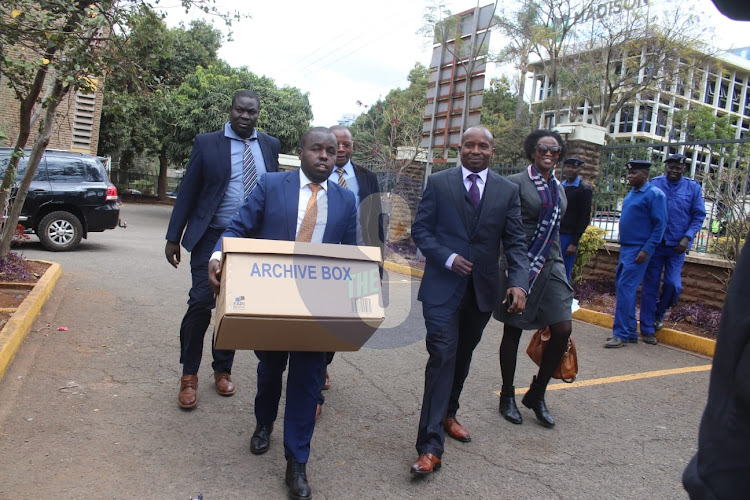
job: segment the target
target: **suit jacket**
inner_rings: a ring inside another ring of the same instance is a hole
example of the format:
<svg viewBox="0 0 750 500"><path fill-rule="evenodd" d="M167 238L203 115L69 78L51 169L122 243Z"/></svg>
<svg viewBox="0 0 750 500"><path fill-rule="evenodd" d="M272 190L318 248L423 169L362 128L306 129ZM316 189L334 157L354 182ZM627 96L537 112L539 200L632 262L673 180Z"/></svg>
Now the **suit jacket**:
<svg viewBox="0 0 750 500"><path fill-rule="evenodd" d="M383 251L385 230L384 229L385 223L380 196L380 189L378 179L376 174L370 170L352 163L357 181L359 186L359 195L360 201L359 218L364 244L368 246L376 246L381 248L381 255Z"/></svg>
<svg viewBox="0 0 750 500"><path fill-rule="evenodd" d="M743 248L727 292L716 345L708 392L708 400L699 428L697 453L689 463L683 475L683 483L691 499L738 499L747 497L750 472L750 374L750 316L746 313L750 308L750 282L747 278L750 273L750 233Z"/></svg>
<svg viewBox="0 0 750 500"><path fill-rule="evenodd" d="M426 258L425 270L417 299L431 305L442 305L462 298L465 292L468 277L462 277L445 267L445 261L455 252L473 263L472 275L478 306L481 311L491 311L505 292L505 279L500 274L498 259L502 251L510 264L506 287L517 287L528 288L528 270L529 266L521 217L518 187L492 171L488 172L487 180L479 209L475 212L463 183L461 166L430 175L412 227L412 237Z"/></svg>
<svg viewBox="0 0 750 500"><path fill-rule="evenodd" d="M277 173L270 173L261 177L230 225L221 237L252 237L264 239L295 241L300 188L298 170ZM328 214L322 243L356 245L356 210L354 193L329 181L327 194L328 198ZM221 250L221 239L216 244L215 251Z"/></svg>
<svg viewBox="0 0 750 500"><path fill-rule="evenodd" d="M222 198L228 187L231 175L231 140L225 136L223 129L216 132L196 135L185 175L182 180L167 230L166 240L176 242L182 241L182 246L190 252L198 241L202 238L219 206ZM258 138L267 171L272 172L278 171L278 157L280 149L280 141L276 138L258 131Z"/></svg>

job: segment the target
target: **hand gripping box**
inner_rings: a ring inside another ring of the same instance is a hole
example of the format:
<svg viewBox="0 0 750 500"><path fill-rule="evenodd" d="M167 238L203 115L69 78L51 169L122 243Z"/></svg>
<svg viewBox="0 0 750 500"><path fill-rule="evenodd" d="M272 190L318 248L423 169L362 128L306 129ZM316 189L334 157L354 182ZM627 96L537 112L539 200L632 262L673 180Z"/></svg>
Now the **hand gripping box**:
<svg viewBox="0 0 750 500"><path fill-rule="evenodd" d="M217 298L214 343L217 349L243 349L281 351L357 351L369 339L384 319L379 271L380 248L372 247L280 241L246 238L222 238L223 255L220 292Z"/></svg>

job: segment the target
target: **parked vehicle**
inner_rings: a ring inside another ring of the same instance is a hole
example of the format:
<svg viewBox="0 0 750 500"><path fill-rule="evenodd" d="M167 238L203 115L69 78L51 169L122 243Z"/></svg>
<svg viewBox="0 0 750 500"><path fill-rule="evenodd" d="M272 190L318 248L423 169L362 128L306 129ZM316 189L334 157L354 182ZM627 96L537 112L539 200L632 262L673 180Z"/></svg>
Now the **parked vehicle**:
<svg viewBox="0 0 750 500"><path fill-rule="evenodd" d="M610 211L606 212L596 212L591 221L590 225L604 229L605 231L604 240L611 241L617 242L619 235L619 225L620 211Z"/></svg>
<svg viewBox="0 0 750 500"><path fill-rule="evenodd" d="M19 219L20 224L37 235L45 248L52 251L65 251L73 249L91 232L101 232L118 226L120 212L117 189L109 180L105 168L99 159L89 154L52 150L46 150L29 188ZM0 178L4 175L12 152L12 148L0 148ZM29 151L25 151L26 156L20 159L18 174L15 181L16 189L25 172Z"/></svg>

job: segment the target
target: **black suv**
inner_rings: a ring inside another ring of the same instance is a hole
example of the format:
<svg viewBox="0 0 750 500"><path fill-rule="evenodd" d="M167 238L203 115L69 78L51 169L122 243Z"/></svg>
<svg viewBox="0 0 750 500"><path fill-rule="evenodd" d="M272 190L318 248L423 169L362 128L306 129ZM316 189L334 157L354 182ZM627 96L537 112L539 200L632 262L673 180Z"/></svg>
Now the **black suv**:
<svg viewBox="0 0 750 500"><path fill-rule="evenodd" d="M99 232L117 227L120 212L116 187L109 181L105 167L97 157L87 154L53 150L46 150L29 189L18 223L36 233L44 247L52 251L64 251L73 249L91 232ZM0 178L4 175L13 148L0 148ZM25 151L25 156L20 159L15 185L19 184L25 170L30 151Z"/></svg>

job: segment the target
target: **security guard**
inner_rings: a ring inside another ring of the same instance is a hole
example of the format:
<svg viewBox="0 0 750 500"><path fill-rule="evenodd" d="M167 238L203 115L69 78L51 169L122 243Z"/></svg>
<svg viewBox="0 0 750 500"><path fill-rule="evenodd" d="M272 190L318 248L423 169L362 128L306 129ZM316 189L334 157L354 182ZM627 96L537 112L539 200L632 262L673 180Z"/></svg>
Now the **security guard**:
<svg viewBox="0 0 750 500"><path fill-rule="evenodd" d="M638 334L635 310L637 291L645 273L648 262L658 244L662 241L667 221L666 197L662 191L651 184L648 179L651 162L642 160L632 160L627 163L627 177L632 189L623 201L619 227L619 241L620 245L619 260L615 275L615 282L617 298L613 328L613 336L606 341L605 348L618 348L630 343L638 343ZM652 333L643 337L644 342L651 344L657 343Z"/></svg>
<svg viewBox="0 0 750 500"><path fill-rule="evenodd" d="M560 246L563 256L568 282L572 284L571 278L579 241L581 237L590 223L593 192L591 187L579 177L580 171L585 162L579 158L571 157L564 160L563 165L563 177L566 179L562 182L568 202L567 208L560 224L559 234L560 240Z"/></svg>
<svg viewBox="0 0 750 500"><path fill-rule="evenodd" d="M665 164L666 175L656 177L650 182L664 192L667 200L668 213L667 224L663 239L657 247L648 264L644 277L641 295L640 324L642 335L651 335L662 327L662 319L667 309L676 303L682 290L681 273L686 253L690 249L695 235L701 228L706 215L705 205L700 184L693 180L683 176L686 166L686 156L679 154L674 154L667 157ZM664 281L659 296L659 289L663 271Z"/></svg>

